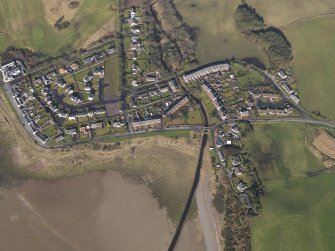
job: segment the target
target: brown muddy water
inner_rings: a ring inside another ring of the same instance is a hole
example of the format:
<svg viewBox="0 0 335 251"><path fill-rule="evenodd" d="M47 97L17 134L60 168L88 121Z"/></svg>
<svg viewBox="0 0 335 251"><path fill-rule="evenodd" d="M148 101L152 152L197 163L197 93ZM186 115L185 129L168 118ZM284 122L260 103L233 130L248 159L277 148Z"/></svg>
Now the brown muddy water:
<svg viewBox="0 0 335 251"><path fill-rule="evenodd" d="M169 222L165 208L160 209L157 201L152 197L151 190L144 185L135 184L122 177L118 172L107 172L103 174L97 173L91 173L73 178L53 182L27 181L23 185L8 190L0 189L0 250L20 251L25 250L63 250L112 250L119 251L128 250L150 251L167 250L174 228Z"/></svg>

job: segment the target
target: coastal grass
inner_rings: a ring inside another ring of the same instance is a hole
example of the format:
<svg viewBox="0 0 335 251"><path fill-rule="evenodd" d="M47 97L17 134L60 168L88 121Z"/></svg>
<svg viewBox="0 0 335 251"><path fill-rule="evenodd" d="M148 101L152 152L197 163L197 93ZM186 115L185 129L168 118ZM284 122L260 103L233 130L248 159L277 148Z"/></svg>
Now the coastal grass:
<svg viewBox="0 0 335 251"><path fill-rule="evenodd" d="M306 141L306 137L311 127L299 124L270 124L254 123L254 129L253 138L246 140L251 159L257 168L265 187L265 195L261 198L262 212L261 217L256 217L251 219L252 246L253 250L333 250L335 246L335 221L333 216L335 212L335 196L332 191L335 187L334 179L335 173L324 173L318 176L311 177L307 176L307 172L323 169L321 162L308 149L309 145Z"/></svg>
<svg viewBox="0 0 335 251"><path fill-rule="evenodd" d="M256 58L264 64L267 65L267 58L265 54L242 36L236 27L234 15L236 9L240 2L239 1L223 0L176 0L175 2L177 9L183 18L184 21L194 30L197 42L196 55L200 63L207 63L211 61L235 57L239 59L244 58Z"/></svg>
<svg viewBox="0 0 335 251"><path fill-rule="evenodd" d="M255 8L260 15L264 17L266 24L271 25L277 27L285 27L297 21L299 21L314 17L314 18L324 14L331 13L335 13L335 2L332 0L321 0L323 1L315 0L293 0L280 0L282 1L274 0L246 0L245 2Z"/></svg>
<svg viewBox="0 0 335 251"><path fill-rule="evenodd" d="M335 105L333 94L335 91L335 74L334 70L335 64L335 50L333 49L335 42L335 34L329 31L335 30L335 15L308 21L291 26L284 31L293 46L294 54L294 68L298 83L299 96L300 96L302 105L310 111L318 111L329 119L334 120L335 118L335 111L333 108Z"/></svg>
<svg viewBox="0 0 335 251"><path fill-rule="evenodd" d="M51 55L56 55L60 53L68 52L78 48L94 33L99 29L107 22L116 15L116 2L113 0L98 0L94 1L86 0L82 3L75 15L71 21L71 25L66 29L60 31L49 24L45 17L42 0L30 0L29 3L24 4L19 0L2 0L0 7L0 51L4 50L9 46L13 45L17 47L27 47L37 51L41 51Z"/></svg>
<svg viewBox="0 0 335 251"><path fill-rule="evenodd" d="M173 223L177 223L182 212L193 182L200 146L199 138L188 130L165 131L161 132L144 134L137 137L126 137L115 142L96 142L92 144L88 143L61 149L43 149L33 142L24 130L9 106L8 101L0 96L0 139L2 143L0 147L0 166L8 175L23 179L50 180L62 179L83 174L89 171L101 171L114 170L119 172L133 181L145 184L152 189L152 193L162 207L166 207L169 217Z"/></svg>

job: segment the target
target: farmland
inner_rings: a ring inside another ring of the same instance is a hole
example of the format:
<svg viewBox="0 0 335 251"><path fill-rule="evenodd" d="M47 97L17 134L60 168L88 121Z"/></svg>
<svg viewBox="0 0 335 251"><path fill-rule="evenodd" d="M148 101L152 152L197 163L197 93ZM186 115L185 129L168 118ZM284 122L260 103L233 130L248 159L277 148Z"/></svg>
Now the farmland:
<svg viewBox="0 0 335 251"><path fill-rule="evenodd" d="M321 162L307 149L308 145L305 141L306 132L310 129L303 125L269 124L254 124L254 136L247 143L253 161L264 181L265 189L265 194L262 199L262 217L252 218L251 225L253 250L333 250L335 246L335 229L332 217L335 211L334 207L335 197L332 191L335 187L333 181L335 177L333 173L323 174L312 178L307 176L306 172L322 169Z"/></svg>
<svg viewBox="0 0 335 251"><path fill-rule="evenodd" d="M335 10L335 2L332 0L310 0L306 1L302 0L283 0L279 1L275 0L247 0L246 3L254 7L261 16L263 16L267 24L273 26L280 27L288 25L294 22L321 15L334 12Z"/></svg>
<svg viewBox="0 0 335 251"><path fill-rule="evenodd" d="M218 0L211 1L205 0L176 0L175 2L178 10L183 17L184 21L191 27L194 28L194 32L196 33L197 45L196 55L200 63L205 63L213 60L229 58L233 57L238 58L245 58L249 57L256 58L265 64L267 63L266 55L243 37L239 32L236 27L233 14L235 11L239 3L238 1Z"/></svg>
<svg viewBox="0 0 335 251"><path fill-rule="evenodd" d="M66 29L58 30L49 24L45 15L44 6L40 0L31 0L28 4L24 4L19 0L6 0L1 1L0 12L0 51L11 45L19 47L26 47L47 53L51 55L55 55L73 50L81 46L98 30L102 27L112 18L116 15L116 5L114 0L82 1L78 10L70 21L71 25Z"/></svg>
<svg viewBox="0 0 335 251"><path fill-rule="evenodd" d="M302 105L310 111L321 112L319 113L330 119L335 119L335 112L333 108L335 104L331 94L335 92L335 85L333 84L335 80L334 65L335 67L335 51L331 49L335 42L335 35L331 31L335 29L335 16L329 16L293 25L284 30L290 42L292 43L294 52L294 69L297 77L299 93L301 97Z"/></svg>

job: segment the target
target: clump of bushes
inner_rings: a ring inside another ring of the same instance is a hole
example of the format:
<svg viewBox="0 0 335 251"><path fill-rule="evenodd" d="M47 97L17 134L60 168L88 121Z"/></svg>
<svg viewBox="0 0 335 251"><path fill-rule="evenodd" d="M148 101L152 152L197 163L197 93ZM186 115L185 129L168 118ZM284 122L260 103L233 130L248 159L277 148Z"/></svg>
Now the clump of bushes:
<svg viewBox="0 0 335 251"><path fill-rule="evenodd" d="M79 7L80 3L79 1L71 1L68 5L69 8L73 9Z"/></svg>
<svg viewBox="0 0 335 251"><path fill-rule="evenodd" d="M254 43L263 50L264 50L269 58L271 65L275 68L279 68L285 66L291 62L292 58L292 49L290 44L283 33L278 29L274 27L266 27L263 17L258 14L255 9L250 6L246 4L242 4L238 6L235 15L236 23L238 28L243 35L249 40Z"/></svg>
<svg viewBox="0 0 335 251"><path fill-rule="evenodd" d="M54 25L54 27L58 29L58 30L62 30L68 28L70 25L71 24L70 21L66 20L64 20L64 16L63 16L57 20Z"/></svg>

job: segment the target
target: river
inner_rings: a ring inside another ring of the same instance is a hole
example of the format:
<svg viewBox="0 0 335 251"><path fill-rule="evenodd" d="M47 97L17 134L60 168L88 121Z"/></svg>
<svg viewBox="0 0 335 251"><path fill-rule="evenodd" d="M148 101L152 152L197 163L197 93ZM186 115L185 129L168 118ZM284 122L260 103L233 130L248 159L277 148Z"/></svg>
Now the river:
<svg viewBox="0 0 335 251"><path fill-rule="evenodd" d="M174 229L168 220L165 208L160 209L156 200L152 197L151 190L144 185L136 184L129 181L116 172L107 172L103 173L91 173L73 178L51 182L33 181L28 181L17 187L8 190L0 189L0 236L0 250L119 250L144 250L149 251L166 250L172 237Z"/></svg>

